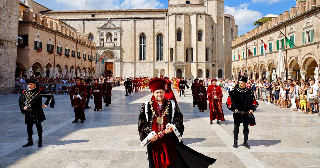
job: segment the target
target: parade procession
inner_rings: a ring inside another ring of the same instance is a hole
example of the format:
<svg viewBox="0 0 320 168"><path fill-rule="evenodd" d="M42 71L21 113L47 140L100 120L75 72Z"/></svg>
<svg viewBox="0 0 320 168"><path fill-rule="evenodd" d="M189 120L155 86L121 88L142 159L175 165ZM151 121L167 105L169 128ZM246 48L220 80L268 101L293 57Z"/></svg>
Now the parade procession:
<svg viewBox="0 0 320 168"><path fill-rule="evenodd" d="M320 0L184 0L82 0L76 1L48 0L1 0L0 5L0 157L0 168L188 168L307 168L320 167L320 25Z"/></svg>

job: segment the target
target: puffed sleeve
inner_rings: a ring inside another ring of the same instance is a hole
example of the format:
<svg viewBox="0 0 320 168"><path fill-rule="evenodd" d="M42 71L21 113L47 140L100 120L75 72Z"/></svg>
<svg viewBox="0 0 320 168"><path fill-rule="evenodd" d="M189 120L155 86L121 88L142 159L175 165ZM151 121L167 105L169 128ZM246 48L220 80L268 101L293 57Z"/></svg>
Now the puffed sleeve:
<svg viewBox="0 0 320 168"><path fill-rule="evenodd" d="M145 102L142 106L139 116L138 127L138 131L140 136L140 140L143 141L152 130L150 124L148 124L148 122L146 118L145 111Z"/></svg>

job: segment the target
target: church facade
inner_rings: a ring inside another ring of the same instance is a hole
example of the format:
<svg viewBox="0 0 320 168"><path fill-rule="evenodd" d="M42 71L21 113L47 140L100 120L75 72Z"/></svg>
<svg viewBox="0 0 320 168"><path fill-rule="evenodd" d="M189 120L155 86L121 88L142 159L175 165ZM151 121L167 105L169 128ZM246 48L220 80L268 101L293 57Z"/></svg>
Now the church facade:
<svg viewBox="0 0 320 168"><path fill-rule="evenodd" d="M170 77L203 78L210 78L214 77L225 78L231 78L232 72L231 68L232 60L232 41L236 36L238 32L233 16L224 14L224 0L194 0L190 1L182 0L169 0L168 9L149 9L107 10L53 11L45 12L44 15L58 19L75 28L84 36L93 41L97 44L96 50L97 53L96 76L135 77L155 77L166 76Z"/></svg>

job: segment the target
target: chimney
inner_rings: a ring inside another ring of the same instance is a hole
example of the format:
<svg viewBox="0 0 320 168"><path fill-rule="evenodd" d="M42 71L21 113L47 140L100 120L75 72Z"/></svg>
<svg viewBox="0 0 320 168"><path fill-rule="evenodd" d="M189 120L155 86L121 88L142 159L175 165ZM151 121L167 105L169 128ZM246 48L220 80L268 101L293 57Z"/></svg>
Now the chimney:
<svg viewBox="0 0 320 168"><path fill-rule="evenodd" d="M289 18L289 11L285 11L283 14L283 21L290 19Z"/></svg>
<svg viewBox="0 0 320 168"><path fill-rule="evenodd" d="M35 14L35 20L37 24L40 24L40 15L39 14Z"/></svg>

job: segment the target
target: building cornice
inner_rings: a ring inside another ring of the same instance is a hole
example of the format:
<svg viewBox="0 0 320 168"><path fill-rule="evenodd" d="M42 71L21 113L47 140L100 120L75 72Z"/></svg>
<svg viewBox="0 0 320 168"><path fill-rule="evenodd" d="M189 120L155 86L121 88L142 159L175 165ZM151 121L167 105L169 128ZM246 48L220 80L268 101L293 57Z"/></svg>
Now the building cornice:
<svg viewBox="0 0 320 168"><path fill-rule="evenodd" d="M240 46L244 45L249 42L264 36L280 29L288 25L290 25L294 22L297 22L305 18L318 12L320 12L320 7L314 7L316 8L307 11L303 13L296 15L295 16L277 24L271 27L266 30L261 31L261 32L246 39L239 43L232 46L232 49L236 48Z"/></svg>
<svg viewBox="0 0 320 168"><path fill-rule="evenodd" d="M45 14L51 14L68 13L78 13L76 14L83 13L106 13L123 12L133 12L131 13L136 12L157 12L164 13L168 12L168 9L116 9L112 10L78 10L62 11L56 11L42 12Z"/></svg>

